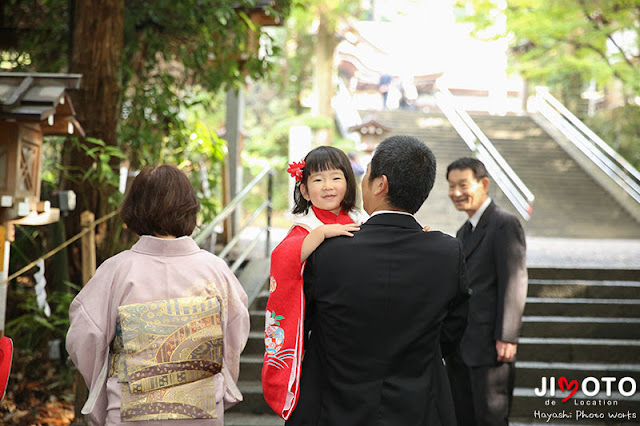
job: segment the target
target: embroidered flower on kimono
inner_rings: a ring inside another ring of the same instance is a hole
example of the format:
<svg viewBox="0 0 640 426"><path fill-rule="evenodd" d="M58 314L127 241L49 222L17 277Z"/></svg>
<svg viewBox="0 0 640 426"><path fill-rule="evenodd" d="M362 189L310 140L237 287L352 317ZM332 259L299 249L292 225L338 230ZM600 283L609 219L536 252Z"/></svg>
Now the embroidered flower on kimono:
<svg viewBox="0 0 640 426"><path fill-rule="evenodd" d="M284 331L280 326L279 320L284 319L283 315L275 315L275 312L271 312L267 310L266 312L265 325L265 350L268 354L272 355L278 352L284 343Z"/></svg>
<svg viewBox="0 0 640 426"><path fill-rule="evenodd" d="M270 278L269 292L272 293L276 290L277 284L277 283L274 277L272 275Z"/></svg>
<svg viewBox="0 0 640 426"><path fill-rule="evenodd" d="M288 167L287 171L291 176L291 177L295 178L296 182L300 182L302 181L303 169L305 166L305 161L303 160L299 162L293 162L289 164L289 169Z"/></svg>

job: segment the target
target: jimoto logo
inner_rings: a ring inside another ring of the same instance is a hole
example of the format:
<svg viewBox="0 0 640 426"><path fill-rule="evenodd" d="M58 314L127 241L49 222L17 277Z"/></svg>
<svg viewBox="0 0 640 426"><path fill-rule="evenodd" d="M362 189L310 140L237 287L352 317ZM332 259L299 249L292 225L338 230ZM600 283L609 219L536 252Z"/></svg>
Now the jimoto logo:
<svg viewBox="0 0 640 426"><path fill-rule="evenodd" d="M561 375L556 381L556 377L542 377L540 387L534 389L535 394L540 397L545 396L555 396L557 388L561 392L570 392L561 402L566 402L574 396L579 389L586 397L592 397L597 395L602 391L607 396L611 396L615 390L624 397L631 397L636 393L637 385L636 381L631 377L624 377L619 380L615 377L585 377L580 384L575 378L571 380Z"/></svg>

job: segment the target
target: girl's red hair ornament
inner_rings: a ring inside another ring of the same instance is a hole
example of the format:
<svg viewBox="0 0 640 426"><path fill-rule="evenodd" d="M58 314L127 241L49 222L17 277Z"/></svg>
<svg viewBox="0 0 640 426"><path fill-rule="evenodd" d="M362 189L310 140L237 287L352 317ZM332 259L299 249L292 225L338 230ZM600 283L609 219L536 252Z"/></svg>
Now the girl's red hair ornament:
<svg viewBox="0 0 640 426"><path fill-rule="evenodd" d="M296 182L302 182L303 170L305 166L305 161L303 160L299 162L293 162L289 164L289 169L288 167L287 171L291 176L291 177L295 178Z"/></svg>

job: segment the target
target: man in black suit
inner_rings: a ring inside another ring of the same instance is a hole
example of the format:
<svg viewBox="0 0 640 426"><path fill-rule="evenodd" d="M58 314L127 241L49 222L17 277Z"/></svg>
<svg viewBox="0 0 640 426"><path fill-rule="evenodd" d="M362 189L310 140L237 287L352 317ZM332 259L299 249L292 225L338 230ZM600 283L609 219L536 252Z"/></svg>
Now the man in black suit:
<svg viewBox="0 0 640 426"><path fill-rule="evenodd" d="M459 426L485 425L490 426L508 425L515 377L515 358L528 284L525 254L526 247L524 233L519 221L515 216L499 208L488 195L489 179L485 166L479 160L472 158L461 158L449 165L447 171L449 195L457 210L466 212L470 218L456 234L463 244L469 283L472 293L469 309L469 322L458 351L446 359Z"/></svg>
<svg viewBox="0 0 640 426"><path fill-rule="evenodd" d="M468 310L468 292L461 244L455 239L438 231L424 232L413 216L431 191L435 178L435 158L427 146L413 137L395 136L385 140L378 146L362 182L364 208L372 216L353 237L338 237L325 240L308 259L304 273L308 338L301 370L300 399L286 425L345 426L455 426L455 415L447 376L442 357L456 348L466 325Z"/></svg>

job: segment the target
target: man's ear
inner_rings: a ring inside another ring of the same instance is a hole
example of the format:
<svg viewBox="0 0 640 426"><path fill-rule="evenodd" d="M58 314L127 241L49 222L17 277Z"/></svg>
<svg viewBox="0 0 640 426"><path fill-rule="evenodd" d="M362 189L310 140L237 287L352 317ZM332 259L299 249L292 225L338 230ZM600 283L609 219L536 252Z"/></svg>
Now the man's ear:
<svg viewBox="0 0 640 426"><path fill-rule="evenodd" d="M300 184L300 190L301 194L305 200L310 201L310 199L307 188L305 184Z"/></svg>
<svg viewBox="0 0 640 426"><path fill-rule="evenodd" d="M387 193L389 188L388 187L388 180L386 175L382 175L374 179L373 184L373 192L376 196Z"/></svg>
<svg viewBox="0 0 640 426"><path fill-rule="evenodd" d="M485 177L481 178L480 182L482 185L485 192L486 193L488 193L490 181L488 177L486 175Z"/></svg>

